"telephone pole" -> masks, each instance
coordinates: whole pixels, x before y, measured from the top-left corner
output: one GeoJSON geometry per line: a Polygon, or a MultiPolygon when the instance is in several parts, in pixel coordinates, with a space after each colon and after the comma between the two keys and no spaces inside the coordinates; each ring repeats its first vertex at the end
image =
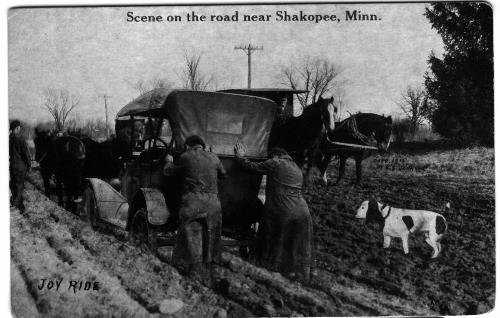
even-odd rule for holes
{"type": "Polygon", "coordinates": [[[238,50],[242,50],[247,54],[248,60],[248,87],[250,90],[251,86],[251,56],[253,52],[254,51],[259,50],[263,50],[263,47],[261,46],[253,46],[250,44],[246,45],[243,45],[237,46],[233,49],[238,50]]]}
{"type": "Polygon", "coordinates": [[[108,118],[108,114],[107,99],[112,97],[106,94],[101,94],[103,95],[99,95],[100,98],[101,96],[104,100],[105,111],[105,115],[106,133],[106,138],[109,139],[109,131],[108,118]]]}

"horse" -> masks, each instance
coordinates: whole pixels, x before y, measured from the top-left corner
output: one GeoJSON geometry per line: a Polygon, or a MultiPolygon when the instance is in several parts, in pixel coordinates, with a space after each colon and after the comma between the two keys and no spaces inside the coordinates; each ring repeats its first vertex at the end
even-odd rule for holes
{"type": "MultiPolygon", "coordinates": [[[[304,108],[303,112],[299,117],[279,118],[274,122],[271,132],[269,142],[269,149],[276,147],[284,148],[301,168],[303,166],[306,158],[312,159],[312,150],[318,142],[323,131],[328,133],[334,130],[334,117],[336,113],[336,109],[333,105],[333,97],[325,99],[321,97],[316,102],[304,108]]],[[[308,168],[306,175],[308,175],[310,169],[308,168]]]]}
{"type": "Polygon", "coordinates": [[[128,148],[124,149],[123,144],[116,138],[111,138],[102,142],[98,142],[86,136],[81,136],[80,138],[84,145],[87,153],[83,171],[83,176],[86,178],[98,178],[106,180],[119,177],[122,166],[121,158],[123,158],[128,148]]]}
{"type": "Polygon", "coordinates": [[[44,131],[39,129],[35,129],[35,160],[39,163],[44,185],[44,189],[47,196],[50,196],[50,178],[54,175],[56,182],[56,193],[58,197],[58,203],[63,206],[72,211],[76,210],[75,200],[82,191],[82,183],[83,169],[86,156],[85,146],[78,138],[69,135],[55,136],[49,131],[44,131]],[[66,202],[62,199],[66,196],[66,202]]]}
{"type": "Polygon", "coordinates": [[[323,134],[315,156],[315,160],[320,171],[322,180],[325,185],[328,183],[326,172],[328,166],[333,156],[339,156],[339,170],[336,184],[340,182],[345,171],[345,166],[346,160],[350,157],[355,158],[356,168],[356,184],[360,184],[362,171],[362,160],[366,158],[374,152],[368,149],[359,148],[352,146],[344,146],[331,143],[338,142],[362,145],[368,145],[374,138],[379,152],[385,152],[390,145],[392,136],[392,117],[369,113],[358,113],[336,124],[336,129],[328,134],[323,134]]]}

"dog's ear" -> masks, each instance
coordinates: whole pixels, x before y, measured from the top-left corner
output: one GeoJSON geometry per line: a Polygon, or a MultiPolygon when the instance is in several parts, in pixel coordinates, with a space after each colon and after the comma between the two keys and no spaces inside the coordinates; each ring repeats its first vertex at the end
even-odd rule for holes
{"type": "Polygon", "coordinates": [[[367,213],[366,214],[366,222],[378,222],[381,217],[381,213],[379,209],[378,202],[374,199],[373,198],[369,200],[367,213]]]}

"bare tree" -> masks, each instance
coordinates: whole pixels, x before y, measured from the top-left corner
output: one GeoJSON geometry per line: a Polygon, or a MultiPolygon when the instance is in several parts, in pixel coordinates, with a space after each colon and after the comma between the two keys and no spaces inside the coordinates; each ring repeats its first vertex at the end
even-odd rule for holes
{"type": "Polygon", "coordinates": [[[55,128],[61,131],[65,129],[66,122],[70,114],[78,105],[80,101],[79,96],[72,94],[67,90],[63,89],[47,88],[43,93],[43,107],[49,111],[54,120],[55,128]]]}
{"type": "Polygon", "coordinates": [[[184,88],[188,89],[197,90],[207,90],[213,81],[213,76],[208,77],[202,73],[200,67],[200,63],[202,54],[194,54],[190,55],[185,51],[185,67],[183,70],[181,77],[182,83],[184,88]]]}
{"type": "Polygon", "coordinates": [[[401,100],[398,105],[404,113],[410,122],[410,132],[414,134],[418,127],[422,124],[424,120],[429,118],[431,111],[430,101],[428,101],[428,97],[425,91],[418,87],[414,87],[408,86],[405,92],[401,93],[401,100]]]}
{"type": "Polygon", "coordinates": [[[234,77],[230,76],[225,76],[221,81],[221,78],[217,76],[212,76],[211,79],[212,79],[210,87],[215,91],[229,89],[234,87],[234,81],[235,83],[234,77]]]}
{"type": "Polygon", "coordinates": [[[316,58],[317,59],[306,58],[301,64],[293,66],[283,67],[281,71],[280,78],[281,83],[293,89],[306,90],[306,93],[298,95],[298,100],[303,108],[310,104],[315,102],[321,96],[328,93],[332,93],[337,84],[336,80],[341,72],[340,67],[327,60],[316,58]]]}
{"type": "Polygon", "coordinates": [[[172,82],[168,81],[168,79],[164,78],[156,77],[146,81],[142,79],[135,82],[132,82],[126,79],[125,80],[126,83],[132,88],[138,91],[140,93],[138,94],[143,94],[147,92],[156,88],[165,88],[167,89],[172,87],[173,86],[172,82]]]}

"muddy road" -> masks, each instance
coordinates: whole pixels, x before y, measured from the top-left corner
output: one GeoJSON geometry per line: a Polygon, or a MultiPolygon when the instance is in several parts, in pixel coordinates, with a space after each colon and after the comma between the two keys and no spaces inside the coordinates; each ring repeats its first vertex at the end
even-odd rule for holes
{"type": "MultiPolygon", "coordinates": [[[[129,244],[125,233],[109,228],[93,231],[82,218],[63,209],[47,198],[34,186],[40,181],[33,173],[26,191],[26,213],[11,208],[12,308],[17,317],[44,317],[91,316],[142,317],[172,315],[178,317],[309,316],[436,315],[475,314],[489,311],[494,305],[495,282],[494,221],[494,180],[490,178],[474,178],[414,176],[382,170],[376,172],[366,171],[362,185],[353,186],[346,180],[335,186],[309,185],[305,194],[313,216],[315,235],[316,274],[308,285],[300,285],[277,274],[255,266],[238,257],[236,252],[228,249],[223,253],[223,263],[217,267],[217,279],[211,287],[182,276],[170,265],[167,251],[163,251],[160,258],[151,255],[148,251],[129,244]],[[381,232],[377,225],[366,225],[353,218],[359,204],[371,196],[397,207],[419,208],[440,211],[449,200],[453,208],[445,215],[450,230],[442,242],[444,251],[437,260],[429,261],[431,250],[418,235],[410,239],[410,254],[404,256],[400,241],[394,239],[390,250],[383,250],[381,232]],[[68,289],[71,280],[85,282],[98,282],[98,290],[68,289]],[[40,287],[43,278],[50,280],[62,280],[59,290],[40,287]]],[[[333,167],[330,174],[336,175],[333,167]]]]}
{"type": "Polygon", "coordinates": [[[408,177],[367,174],[361,186],[352,186],[346,181],[335,187],[316,186],[308,190],[307,197],[314,218],[318,267],[331,270],[339,281],[352,279],[359,283],[407,300],[416,301],[433,311],[443,315],[470,314],[484,313],[494,307],[495,283],[495,231],[494,184],[491,180],[462,178],[431,178],[427,176],[408,177]],[[352,219],[360,203],[373,197],[391,206],[431,210],[442,213],[448,221],[448,234],[442,239],[443,251],[437,260],[429,260],[433,250],[424,241],[423,236],[411,236],[409,242],[410,254],[404,255],[400,239],[393,240],[388,251],[382,248],[383,238],[378,224],[365,225],[363,221],[352,219]],[[443,212],[446,202],[452,203],[449,212],[443,212]]]}

